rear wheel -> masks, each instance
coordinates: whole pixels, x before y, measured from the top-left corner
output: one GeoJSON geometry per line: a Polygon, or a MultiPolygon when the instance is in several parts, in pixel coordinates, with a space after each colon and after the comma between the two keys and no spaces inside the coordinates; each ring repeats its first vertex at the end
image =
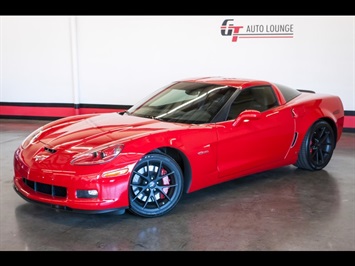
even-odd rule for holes
{"type": "Polygon", "coordinates": [[[309,170],[320,170],[324,168],[329,162],[332,156],[335,145],[335,138],[333,130],[331,126],[326,121],[320,120],[315,123],[312,126],[308,131],[304,139],[298,156],[298,160],[295,165],[297,167],[309,170]]]}
{"type": "Polygon", "coordinates": [[[149,154],[144,157],[135,167],[133,171],[130,183],[129,194],[130,206],[129,210],[135,214],[144,217],[156,217],[164,215],[173,209],[181,198],[183,187],[183,177],[182,172],[178,164],[169,156],[162,154],[149,154]]]}

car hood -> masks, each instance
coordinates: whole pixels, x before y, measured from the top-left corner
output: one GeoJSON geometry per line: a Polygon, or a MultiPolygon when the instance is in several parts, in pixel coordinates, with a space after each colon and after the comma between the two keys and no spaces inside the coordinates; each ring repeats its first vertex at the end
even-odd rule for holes
{"type": "Polygon", "coordinates": [[[164,122],[152,119],[142,118],[129,115],[122,115],[118,113],[111,113],[107,114],[101,114],[80,120],[72,121],[67,119],[62,123],[57,123],[52,126],[45,127],[43,133],[39,136],[38,140],[48,147],[56,150],[63,149],[67,150],[75,148],[76,152],[85,151],[101,145],[118,141],[122,143],[135,138],[142,137],[159,132],[186,127],[185,125],[164,122]]]}

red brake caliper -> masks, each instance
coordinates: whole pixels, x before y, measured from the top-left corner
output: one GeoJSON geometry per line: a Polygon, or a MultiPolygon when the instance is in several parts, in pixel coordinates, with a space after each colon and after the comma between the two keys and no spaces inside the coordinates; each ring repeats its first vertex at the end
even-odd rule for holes
{"type": "MultiPolygon", "coordinates": [[[[169,177],[166,174],[167,174],[167,171],[164,169],[162,169],[161,172],[161,176],[163,176],[165,177],[162,178],[163,184],[164,185],[169,185],[170,183],[169,177]],[[163,175],[165,175],[167,176],[165,176],[163,175]]],[[[166,193],[167,195],[169,188],[163,188],[164,193],[166,193]]],[[[161,194],[160,198],[162,199],[165,198],[164,194],[161,194]]]]}

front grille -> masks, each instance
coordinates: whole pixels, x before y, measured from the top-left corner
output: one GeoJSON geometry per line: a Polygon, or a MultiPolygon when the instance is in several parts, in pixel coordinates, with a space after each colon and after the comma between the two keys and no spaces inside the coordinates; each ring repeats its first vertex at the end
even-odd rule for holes
{"type": "Polygon", "coordinates": [[[43,193],[49,195],[59,197],[64,197],[64,199],[67,195],[67,190],[65,187],[57,186],[50,185],[38,182],[31,181],[25,178],[22,178],[23,182],[28,186],[34,190],[34,191],[43,193]]]}

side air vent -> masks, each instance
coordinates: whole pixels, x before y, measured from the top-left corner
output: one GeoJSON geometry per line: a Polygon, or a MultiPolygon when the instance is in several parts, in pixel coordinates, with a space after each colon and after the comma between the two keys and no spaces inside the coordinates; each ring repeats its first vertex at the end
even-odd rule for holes
{"type": "Polygon", "coordinates": [[[295,132],[293,142],[292,140],[291,148],[294,147],[295,144],[297,140],[298,136],[298,132],[295,132]]]}
{"type": "Polygon", "coordinates": [[[51,148],[45,147],[44,146],[44,150],[48,152],[53,154],[54,152],[55,154],[56,150],[51,148]]]}

